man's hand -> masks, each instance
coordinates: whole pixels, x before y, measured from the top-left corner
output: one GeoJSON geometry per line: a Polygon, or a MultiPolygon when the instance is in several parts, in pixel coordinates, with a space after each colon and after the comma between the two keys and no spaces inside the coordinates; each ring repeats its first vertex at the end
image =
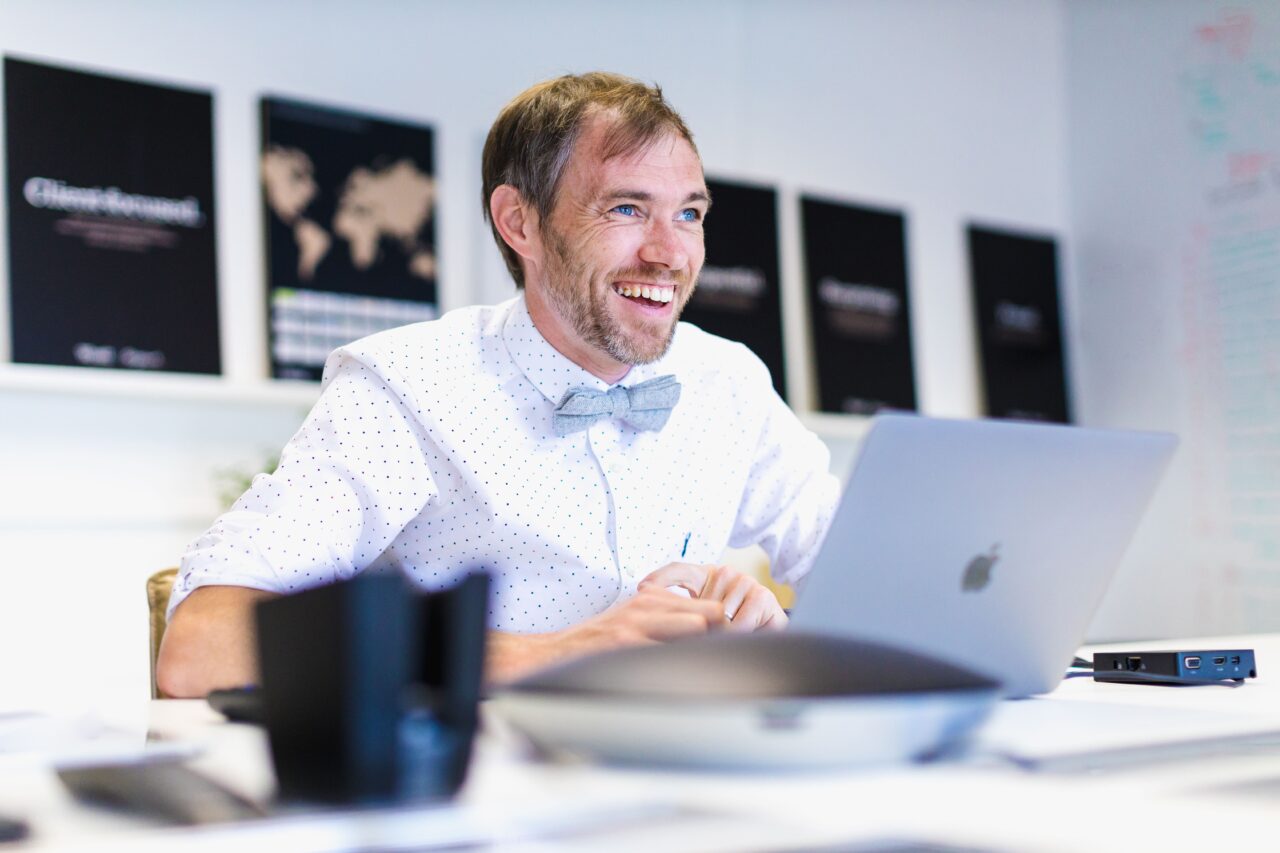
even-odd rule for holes
{"type": "Polygon", "coordinates": [[[773,593],[752,577],[725,566],[702,565],[685,563],[671,563],[645,577],[638,586],[642,590],[651,587],[665,588],[675,586],[685,589],[697,600],[721,602],[729,630],[752,631],[763,629],[780,630],[788,623],[788,617],[773,593]]]}
{"type": "Polygon", "coordinates": [[[751,577],[724,566],[671,563],[643,578],[635,596],[571,628],[546,634],[524,635],[490,631],[487,659],[487,680],[492,683],[513,680],[537,669],[575,657],[622,647],[651,644],[723,628],[741,631],[783,628],[788,619],[772,592],[751,577]],[[669,591],[668,586],[686,589],[691,598],[669,591]]]}
{"type": "Polygon", "coordinates": [[[651,644],[706,632],[726,625],[723,607],[719,601],[687,598],[655,585],[641,585],[636,595],[581,623],[559,631],[542,634],[516,634],[490,631],[487,659],[487,680],[494,683],[513,680],[535,670],[564,660],[621,647],[651,644]]]}

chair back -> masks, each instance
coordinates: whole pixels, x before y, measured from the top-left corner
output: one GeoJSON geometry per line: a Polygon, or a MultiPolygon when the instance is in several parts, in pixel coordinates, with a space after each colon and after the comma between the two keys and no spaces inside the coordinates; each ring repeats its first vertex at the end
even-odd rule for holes
{"type": "Polygon", "coordinates": [[[159,648],[167,624],[166,612],[170,595],[178,570],[177,568],[167,568],[154,573],[146,580],[146,589],[149,613],[151,698],[164,698],[158,690],[156,682],[156,667],[159,648]]]}

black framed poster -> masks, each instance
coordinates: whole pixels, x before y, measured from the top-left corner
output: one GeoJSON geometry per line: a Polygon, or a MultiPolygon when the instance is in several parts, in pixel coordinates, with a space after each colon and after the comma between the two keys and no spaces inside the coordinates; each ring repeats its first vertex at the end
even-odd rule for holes
{"type": "Polygon", "coordinates": [[[431,127],[269,96],[261,100],[261,172],[266,235],[270,350],[273,377],[319,380],[325,359],[334,348],[380,330],[437,317],[435,218],[436,188],[433,163],[433,132],[431,127]]]}
{"type": "Polygon", "coordinates": [[[987,414],[994,417],[1067,423],[1070,419],[1059,296],[1057,245],[1050,237],[970,225],[967,230],[974,313],[978,336],[987,414]]]}
{"type": "Polygon", "coordinates": [[[908,276],[904,214],[893,211],[846,204],[804,196],[801,205],[806,281],[820,407],[822,411],[868,415],[883,409],[914,410],[917,404],[911,345],[908,276]]]}
{"type": "Polygon", "coordinates": [[[681,317],[712,333],[744,343],[768,366],[775,389],[786,400],[779,263],[777,192],[770,188],[708,178],[707,185],[714,203],[705,228],[706,259],[693,294],[681,317]]]}
{"type": "Polygon", "coordinates": [[[215,374],[221,371],[217,296],[212,99],[208,92],[151,84],[6,57],[4,61],[12,355],[14,362],[215,374]]]}

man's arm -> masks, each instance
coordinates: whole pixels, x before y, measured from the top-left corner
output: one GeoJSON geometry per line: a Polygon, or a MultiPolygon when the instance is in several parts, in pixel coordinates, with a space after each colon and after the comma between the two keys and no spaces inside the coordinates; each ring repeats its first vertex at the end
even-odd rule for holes
{"type": "Polygon", "coordinates": [[[771,575],[777,582],[796,584],[808,572],[834,515],[841,493],[840,481],[830,470],[830,452],[822,440],[806,427],[773,389],[767,368],[753,355],[749,356],[755,361],[758,380],[750,385],[762,392],[757,404],[765,416],[756,444],[755,455],[728,544],[734,547],[760,545],[769,558],[771,575]]]}
{"type": "MultiPolygon", "coordinates": [[[[563,630],[538,635],[489,631],[486,653],[486,682],[499,683],[510,681],[544,667],[576,657],[622,647],[658,643],[726,627],[746,631],[781,628],[787,618],[770,591],[751,578],[724,567],[674,563],[642,579],[636,595],[598,615],[563,630]],[[681,586],[693,594],[688,598],[670,592],[669,586],[681,586]]],[[[207,586],[196,589],[175,610],[164,635],[157,664],[157,687],[174,698],[201,697],[213,689],[257,683],[259,677],[253,607],[260,601],[275,597],[274,593],[237,586],[207,586]]]]}
{"type": "Polygon", "coordinates": [[[166,695],[176,698],[204,697],[210,690],[257,683],[259,677],[256,644],[254,607],[260,601],[275,597],[274,593],[238,586],[204,586],[193,591],[174,611],[163,636],[156,667],[157,687],[166,695]]]}
{"type": "Polygon", "coordinates": [[[172,600],[176,600],[157,663],[157,685],[169,696],[204,696],[210,689],[254,683],[258,677],[253,605],[271,595],[254,587],[295,591],[348,578],[372,563],[437,493],[424,456],[421,426],[410,414],[412,395],[395,372],[378,366],[383,355],[375,349],[364,354],[341,347],[329,357],[322,396],[282,453],[277,471],[255,477],[248,491],[186,550],[172,600]],[[378,441],[348,440],[346,421],[356,415],[378,424],[378,441]]]}
{"type": "MultiPolygon", "coordinates": [[[[660,642],[724,626],[724,606],[718,601],[685,598],[650,584],[629,600],[603,613],[561,631],[541,634],[519,634],[489,631],[485,680],[503,683],[560,661],[614,648],[660,642]]],[[[157,685],[164,694],[176,698],[204,697],[210,690],[258,683],[259,675],[254,610],[256,603],[277,596],[273,593],[237,586],[205,586],[196,590],[176,608],[163,638],[157,663],[157,685]]]]}

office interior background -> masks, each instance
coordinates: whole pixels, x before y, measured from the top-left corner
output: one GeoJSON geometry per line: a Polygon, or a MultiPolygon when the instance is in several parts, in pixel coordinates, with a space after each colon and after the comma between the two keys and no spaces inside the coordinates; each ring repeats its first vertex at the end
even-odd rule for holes
{"type": "MultiPolygon", "coordinates": [[[[436,131],[440,303],[443,310],[514,293],[481,217],[478,174],[483,135],[505,100],[537,80],[568,71],[610,69],[659,83],[694,131],[708,174],[778,187],[790,400],[801,413],[815,408],[801,288],[798,195],[806,192],[905,212],[916,383],[922,413],[952,417],[978,416],[982,400],[965,251],[965,225],[979,223],[1053,235],[1059,240],[1072,410],[1081,425],[1175,431],[1182,447],[1090,630],[1096,640],[1280,629],[1280,4],[1181,0],[718,0],[617,5],[577,0],[525,2],[47,2],[10,0],[0,5],[0,53],[92,71],[213,90],[222,378],[0,365],[0,710],[38,695],[43,703],[136,702],[148,689],[144,578],[171,564],[220,510],[221,475],[263,466],[296,429],[317,392],[268,382],[257,98],[267,92],[429,123],[436,131]]],[[[851,418],[812,417],[844,474],[861,425],[851,418]]],[[[8,353],[7,299],[0,299],[0,353],[8,353]]],[[[1089,536],[1063,517],[1063,536],[1089,536]]]]}

